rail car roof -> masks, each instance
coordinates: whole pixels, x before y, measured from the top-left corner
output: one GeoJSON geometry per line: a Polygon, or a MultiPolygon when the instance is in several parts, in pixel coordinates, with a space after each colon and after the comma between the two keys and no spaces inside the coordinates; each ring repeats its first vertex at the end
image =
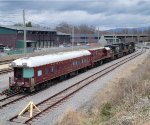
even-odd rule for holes
{"type": "Polygon", "coordinates": [[[110,47],[97,47],[99,48],[94,48],[88,50],[96,50],[103,49],[110,50],[110,47]]]}
{"type": "Polygon", "coordinates": [[[101,49],[105,49],[105,47],[99,47],[95,48],[88,49],[91,50],[96,50],[101,49]]]}
{"type": "Polygon", "coordinates": [[[110,50],[110,47],[105,47],[106,50],[110,50]]]}
{"type": "Polygon", "coordinates": [[[57,62],[66,60],[75,58],[84,56],[91,55],[91,53],[87,50],[80,50],[80,51],[64,52],[62,52],[55,54],[46,55],[33,57],[27,57],[18,59],[12,62],[11,65],[13,67],[24,67],[22,66],[29,67],[35,67],[48,64],[57,62]]]}

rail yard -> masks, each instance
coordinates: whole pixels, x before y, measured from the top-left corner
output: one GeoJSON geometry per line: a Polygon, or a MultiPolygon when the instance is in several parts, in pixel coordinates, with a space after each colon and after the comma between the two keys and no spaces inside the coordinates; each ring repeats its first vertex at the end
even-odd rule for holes
{"type": "Polygon", "coordinates": [[[117,0],[112,1],[106,0],[75,0],[71,1],[65,0],[40,0],[18,1],[14,0],[8,1],[2,0],[0,3],[0,125],[150,125],[150,63],[150,27],[148,10],[150,5],[150,1],[146,0],[125,0],[127,1],[117,0]]]}
{"type": "MultiPolygon", "coordinates": [[[[135,60],[139,57],[142,56],[146,55],[146,50],[142,49],[141,50],[137,50],[133,53],[117,59],[113,61],[108,62],[104,64],[89,70],[88,71],[77,74],[73,77],[55,81],[55,85],[50,86],[39,91],[37,91],[30,93],[22,93],[22,91],[15,91],[10,92],[9,90],[3,91],[3,93],[1,93],[0,106],[0,113],[2,117],[1,119],[2,123],[7,124],[43,124],[48,123],[47,119],[51,120],[51,122],[53,125],[66,109],[67,107],[71,107],[73,106],[76,110],[78,106],[78,108],[89,100],[93,93],[102,88],[111,78],[109,80],[109,75],[123,65],[126,65],[126,63],[130,63],[130,61],[135,60]],[[29,118],[29,112],[27,111],[22,115],[24,116],[19,116],[19,112],[31,101],[35,102],[34,103],[40,111],[33,109],[33,116],[29,118]],[[92,90],[94,91],[90,93],[88,89],[93,86],[97,86],[97,88],[92,90]],[[89,94],[89,98],[86,99],[84,96],[87,90],[89,94]],[[96,84],[99,80],[102,84],[96,85],[96,84]],[[10,111],[15,107],[16,107],[14,112],[10,111]],[[106,81],[104,81],[105,77],[108,77],[106,81]],[[47,120],[42,120],[40,119],[45,119],[47,120]],[[3,114],[5,111],[5,115],[3,114]]],[[[8,82],[5,89],[2,90],[8,89],[8,82]]],[[[6,72],[5,74],[1,74],[7,76],[6,72]]],[[[94,50],[96,49],[91,49],[94,50]]]]}

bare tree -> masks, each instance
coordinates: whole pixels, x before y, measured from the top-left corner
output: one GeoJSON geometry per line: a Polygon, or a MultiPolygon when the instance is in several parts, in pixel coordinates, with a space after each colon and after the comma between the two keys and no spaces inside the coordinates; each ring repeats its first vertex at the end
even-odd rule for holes
{"type": "Polygon", "coordinates": [[[57,27],[56,25],[56,30],[62,32],[67,33],[71,33],[72,25],[69,24],[65,22],[60,23],[57,27]]]}
{"type": "MultiPolygon", "coordinates": [[[[93,26],[91,26],[84,24],[78,26],[74,26],[74,30],[75,34],[91,34],[95,32],[95,27],[93,26]]],[[[69,24],[65,22],[60,23],[57,27],[56,25],[56,30],[62,32],[67,33],[71,33],[72,31],[73,25],[69,24]]]]}

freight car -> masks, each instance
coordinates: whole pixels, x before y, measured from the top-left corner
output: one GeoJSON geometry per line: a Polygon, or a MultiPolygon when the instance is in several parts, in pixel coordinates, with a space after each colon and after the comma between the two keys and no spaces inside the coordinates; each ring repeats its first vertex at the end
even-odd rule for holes
{"type": "Polygon", "coordinates": [[[112,60],[114,56],[114,54],[113,50],[108,47],[99,47],[101,48],[96,48],[88,50],[84,50],[68,52],[63,52],[55,54],[41,56],[31,57],[27,57],[15,60],[11,64],[14,70],[14,76],[9,78],[9,88],[13,90],[19,89],[20,90],[32,92],[32,91],[36,91],[44,87],[47,87],[47,85],[52,83],[51,81],[55,79],[59,79],[74,75],[81,71],[84,71],[88,69],[101,64],[108,61],[112,60]]]}

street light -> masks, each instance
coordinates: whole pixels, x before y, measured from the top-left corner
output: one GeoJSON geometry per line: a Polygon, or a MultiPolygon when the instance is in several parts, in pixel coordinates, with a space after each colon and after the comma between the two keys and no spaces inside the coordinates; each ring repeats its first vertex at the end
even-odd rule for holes
{"type": "Polygon", "coordinates": [[[26,30],[25,17],[25,11],[23,9],[23,22],[24,34],[24,55],[26,52],[26,30]]]}

